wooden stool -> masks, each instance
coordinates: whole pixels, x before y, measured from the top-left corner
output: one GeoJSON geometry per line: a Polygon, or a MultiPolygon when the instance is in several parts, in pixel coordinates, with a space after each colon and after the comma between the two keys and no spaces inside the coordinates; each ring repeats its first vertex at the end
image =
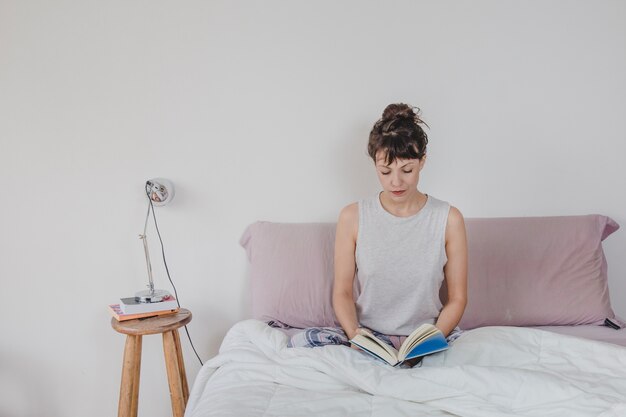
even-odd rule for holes
{"type": "Polygon", "coordinates": [[[142,335],[163,334],[163,344],[173,415],[177,417],[183,417],[185,408],[189,395],[189,391],[182,354],[178,329],[191,321],[192,316],[189,310],[182,308],[175,314],[119,322],[115,318],[111,318],[111,325],[116,331],[127,335],[124,353],[123,365],[118,412],[118,417],[136,417],[138,408],[138,398],[142,343],[142,335]]]}

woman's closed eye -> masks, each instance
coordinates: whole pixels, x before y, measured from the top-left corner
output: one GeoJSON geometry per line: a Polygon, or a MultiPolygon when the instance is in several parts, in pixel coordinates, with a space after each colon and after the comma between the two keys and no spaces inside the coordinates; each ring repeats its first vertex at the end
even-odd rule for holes
{"type": "MultiPolygon", "coordinates": [[[[381,171],[381,174],[384,175],[389,175],[391,171],[385,172],[381,171]]],[[[403,170],[402,172],[406,174],[408,174],[412,172],[412,170],[408,170],[408,171],[403,170]]]]}

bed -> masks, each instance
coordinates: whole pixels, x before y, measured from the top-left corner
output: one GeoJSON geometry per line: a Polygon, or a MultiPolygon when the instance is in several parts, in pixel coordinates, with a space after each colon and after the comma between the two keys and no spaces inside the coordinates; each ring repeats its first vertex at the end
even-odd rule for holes
{"type": "MultiPolygon", "coordinates": [[[[626,330],[610,305],[607,279],[608,269],[601,242],[620,227],[611,218],[599,215],[580,216],[466,219],[468,242],[468,305],[460,325],[464,332],[447,350],[424,358],[418,367],[393,368],[349,347],[287,348],[290,334],[304,327],[338,325],[331,306],[334,234],[334,223],[293,224],[258,222],[249,226],[240,240],[248,255],[253,318],[236,323],[225,336],[218,355],[206,362],[194,382],[185,413],[186,417],[231,416],[340,416],[362,414],[372,416],[626,416],[626,330]]],[[[445,302],[445,286],[440,294],[445,302]]]]}

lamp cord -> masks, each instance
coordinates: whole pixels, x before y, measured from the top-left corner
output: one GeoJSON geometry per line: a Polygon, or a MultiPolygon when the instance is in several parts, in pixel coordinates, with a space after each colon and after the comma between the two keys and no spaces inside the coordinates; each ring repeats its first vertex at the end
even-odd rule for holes
{"type": "MultiPolygon", "coordinates": [[[[149,192],[148,185],[146,182],[146,187],[145,191],[150,205],[148,211],[148,212],[152,211],[152,216],[154,220],[155,228],[160,242],[162,257],[166,272],[170,283],[174,291],[175,296],[178,307],[180,308],[180,304],[179,299],[176,288],[171,277],[168,266],[166,260],[164,246],[162,238],[159,229],[156,217],[152,200],[149,192]]],[[[191,346],[197,358],[203,367],[203,363],[194,346],[187,326],[186,324],[184,327],[191,346]]],[[[145,234],[145,228],[144,230],[144,236],[145,234]]]]}

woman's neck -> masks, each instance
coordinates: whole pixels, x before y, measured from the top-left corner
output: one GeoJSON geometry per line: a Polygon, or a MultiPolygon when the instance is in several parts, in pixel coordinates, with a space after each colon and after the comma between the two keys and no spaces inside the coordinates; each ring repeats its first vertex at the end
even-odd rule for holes
{"type": "Polygon", "coordinates": [[[414,215],[422,209],[428,199],[427,195],[420,192],[416,189],[411,193],[407,195],[405,199],[400,200],[394,199],[390,193],[386,191],[381,192],[379,196],[380,201],[384,209],[395,216],[400,217],[408,217],[414,215]]]}

